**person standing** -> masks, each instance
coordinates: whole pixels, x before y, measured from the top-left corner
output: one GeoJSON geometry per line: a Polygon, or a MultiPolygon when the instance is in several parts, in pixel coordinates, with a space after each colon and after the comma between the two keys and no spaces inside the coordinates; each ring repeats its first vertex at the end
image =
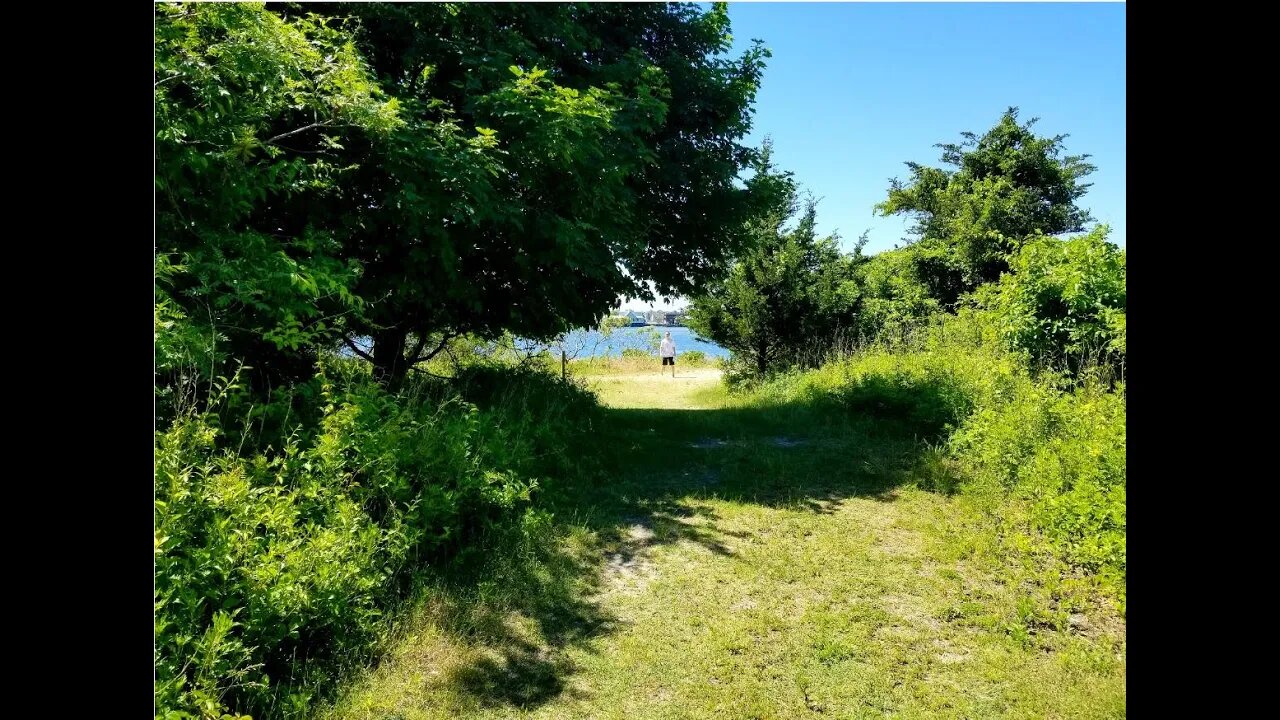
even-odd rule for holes
{"type": "Polygon", "coordinates": [[[676,348],[670,332],[671,331],[667,331],[660,347],[660,355],[662,359],[662,367],[669,365],[672,367],[672,377],[675,378],[675,362],[676,348]]]}

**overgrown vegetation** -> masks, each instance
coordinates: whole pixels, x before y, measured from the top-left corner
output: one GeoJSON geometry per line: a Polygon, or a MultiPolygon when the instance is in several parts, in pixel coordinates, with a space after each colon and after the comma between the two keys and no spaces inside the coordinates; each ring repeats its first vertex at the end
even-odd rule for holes
{"type": "Polygon", "coordinates": [[[904,248],[864,257],[861,240],[850,253],[838,253],[834,238],[817,239],[813,233],[816,207],[811,201],[793,230],[781,227],[797,210],[796,186],[789,174],[762,167],[780,203],[746,225],[753,244],[738,257],[726,281],[706,284],[690,310],[690,321],[701,333],[735,351],[739,378],[758,380],[782,370],[817,367],[832,357],[865,345],[900,341],[941,315],[976,306],[989,308],[1002,325],[1001,341],[1013,348],[1030,351],[1037,364],[1075,374],[1088,365],[1121,376],[1124,362],[1125,252],[1106,242],[1105,228],[1071,240],[1059,236],[1083,230],[1091,218],[1077,203],[1089,186],[1079,181],[1095,169],[1081,156],[1063,156],[1064,136],[1038,137],[1031,130],[1035,120],[1020,125],[1013,107],[983,136],[965,132],[962,144],[941,144],[945,169],[910,163],[912,182],[892,181],[888,199],[876,208],[882,213],[915,216],[914,241],[904,248]]]}
{"type": "Polygon", "coordinates": [[[755,161],[756,151],[742,144],[767,52],[758,44],[732,59],[727,6],[582,4],[352,3],[293,5],[175,3],[156,5],[157,244],[176,269],[168,298],[209,333],[223,333],[226,357],[248,361],[247,376],[258,386],[304,381],[313,374],[320,349],[367,338],[378,381],[395,390],[415,365],[435,357],[449,338],[468,333],[491,339],[507,332],[544,341],[572,327],[593,324],[623,294],[643,299],[687,293],[722,270],[723,262],[745,244],[740,227],[769,198],[735,181],[755,161]]]}
{"type": "Polygon", "coordinates": [[[851,256],[841,256],[835,237],[818,238],[816,234],[816,202],[810,199],[802,205],[790,173],[778,173],[769,163],[769,148],[766,144],[762,166],[753,183],[770,186],[779,204],[746,225],[753,242],[723,281],[712,284],[688,312],[689,327],[734,352],[735,371],[759,377],[776,370],[802,365],[805,357],[830,346],[856,314],[861,296],[854,280],[854,269],[863,259],[859,249],[851,256]],[[799,212],[794,227],[784,227],[799,212]]]}
{"type": "Polygon", "coordinates": [[[809,404],[874,416],[896,430],[937,445],[946,472],[922,468],[940,491],[962,490],[987,503],[987,510],[1004,524],[998,533],[1011,556],[1048,565],[1038,579],[1055,586],[1054,576],[1076,577],[1124,605],[1126,568],[1125,403],[1127,281],[1125,251],[1108,242],[1106,226],[1075,236],[1091,219],[1077,203],[1089,186],[1079,181],[1095,169],[1081,156],[1063,156],[1063,137],[1037,137],[1012,108],[982,137],[964,132],[964,143],[941,145],[946,170],[910,163],[911,183],[894,180],[880,212],[915,216],[915,242],[902,249],[864,258],[860,245],[842,256],[830,240],[816,241],[812,203],[793,230],[782,231],[782,221],[795,212],[795,185],[786,173],[773,176],[791,202],[753,227],[756,243],[737,260],[725,283],[711,285],[695,302],[690,318],[704,334],[736,350],[727,381],[780,404],[809,404]]]}
{"type": "Polygon", "coordinates": [[[994,532],[1012,555],[1045,565],[1039,579],[1061,576],[1086,578],[1102,594],[1124,602],[1126,567],[1126,404],[1124,387],[1104,384],[1094,372],[1082,383],[1063,375],[1033,373],[1026,354],[1007,351],[993,340],[1000,333],[999,314],[969,312],[936,324],[891,347],[869,348],[815,371],[781,377],[760,387],[756,396],[762,401],[779,405],[791,403],[832,407],[873,417],[936,448],[932,465],[918,467],[924,488],[945,492],[963,491],[982,503],[997,525],[994,532]]]}
{"type": "MultiPolygon", "coordinates": [[[[1086,158],[1062,155],[1062,137],[1036,137],[1011,108],[988,133],[943,146],[944,169],[911,165],[911,182],[894,181],[880,211],[917,217],[914,243],[870,258],[816,232],[817,207],[762,149],[742,145],[767,52],[758,43],[734,59],[725,4],[227,4],[171,3],[156,5],[155,571],[156,717],[168,720],[305,717],[385,648],[404,606],[451,606],[460,645],[484,636],[510,644],[501,669],[457,674],[442,709],[494,708],[462,697],[464,685],[487,701],[533,707],[558,695],[567,666],[546,660],[537,642],[568,647],[608,624],[585,607],[607,553],[627,550],[616,529],[643,514],[666,540],[729,556],[709,516],[682,503],[713,485],[726,514],[752,502],[766,509],[741,513],[767,536],[774,507],[824,512],[833,498],[879,502],[897,486],[962,503],[967,558],[988,550],[1002,582],[1032,589],[1028,600],[954,601],[947,621],[978,614],[986,630],[1028,652],[1043,629],[1059,634],[1044,648],[1070,648],[1072,614],[1113,598],[1123,612],[1127,566],[1125,473],[1126,255],[1095,228],[1082,208],[1086,158]],[[620,295],[650,299],[696,292],[689,326],[734,352],[728,363],[685,350],[677,367],[702,370],[656,383],[656,334],[604,361],[595,352],[619,321],[600,321],[620,295]],[[571,373],[601,375],[600,388],[631,414],[605,410],[571,373]],[[721,368],[735,393],[711,382],[721,368]],[[807,442],[804,460],[785,454],[807,442]]],[[[780,605],[751,632],[817,633],[810,641],[784,642],[808,711],[811,687],[847,701],[851,690],[833,686],[865,646],[879,710],[962,702],[921,690],[906,698],[884,673],[905,663],[894,643],[874,637],[891,608],[866,609],[848,638],[827,615],[797,628],[780,605]]],[[[821,528],[822,541],[861,555],[839,567],[927,592],[901,568],[875,565],[881,541],[842,539],[839,523],[821,528]]],[[[786,516],[794,537],[757,561],[793,584],[824,569],[803,540],[805,520],[786,516]]],[[[734,700],[743,715],[770,715],[769,678],[734,700]]],[[[1114,688],[1121,675],[1109,650],[1088,670],[1114,688]]],[[[851,591],[849,577],[825,578],[818,593],[826,604],[851,591]]],[[[672,595],[662,611],[696,614],[701,597],[672,595]]],[[[691,652],[708,672],[724,673],[717,646],[691,652]]],[[[1084,702],[1068,688],[1050,716],[1084,702]]],[[[719,707],[705,683],[680,690],[719,707]]],[[[636,669],[611,668],[620,684],[636,669]]],[[[913,645],[911,661],[933,662],[913,645]]],[[[859,504],[859,522],[878,516],[859,504]]],[[[727,654],[748,652],[736,637],[727,654]]]]}
{"type": "Polygon", "coordinates": [[[528,505],[548,479],[590,474],[589,432],[595,404],[506,342],[516,336],[564,344],[566,329],[595,322],[622,295],[682,294],[716,273],[743,242],[738,228],[765,198],[735,182],[757,154],[742,143],[766,53],[758,44],[733,59],[726,6],[683,5],[281,4],[160,3],[155,8],[157,253],[155,325],[157,425],[155,478],[157,715],[161,717],[298,717],[349,668],[367,658],[391,610],[425,574],[528,505]]]}
{"type": "Polygon", "coordinates": [[[235,383],[227,384],[205,413],[183,414],[156,438],[157,703],[164,717],[183,717],[183,711],[216,718],[224,707],[271,717],[303,714],[317,692],[332,690],[333,673],[364,660],[386,627],[386,614],[433,562],[472,542],[490,523],[514,517],[547,479],[589,473],[592,457],[587,453],[596,405],[590,396],[543,373],[473,368],[452,385],[422,379],[397,396],[388,394],[350,361],[327,361],[319,377],[315,426],[299,425],[276,446],[254,450],[245,436],[257,431],[252,416],[230,426],[213,411],[233,412],[235,383]]]}
{"type": "Polygon", "coordinates": [[[1126,358],[1126,312],[1127,304],[1126,253],[1106,241],[1108,229],[1104,226],[1084,235],[1063,241],[1044,237],[1031,238],[1010,260],[1011,270],[994,283],[980,287],[976,303],[987,310],[987,315],[996,325],[998,338],[1008,349],[1025,353],[1036,366],[1059,369],[1076,378],[1088,371],[1103,372],[1107,381],[1123,377],[1126,358]]]}

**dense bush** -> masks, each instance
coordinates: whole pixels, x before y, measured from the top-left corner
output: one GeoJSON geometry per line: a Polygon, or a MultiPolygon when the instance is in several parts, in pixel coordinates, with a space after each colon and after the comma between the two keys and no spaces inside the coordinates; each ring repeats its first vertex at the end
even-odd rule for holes
{"type": "Polygon", "coordinates": [[[1002,400],[991,399],[977,409],[951,439],[950,448],[975,488],[1002,490],[1028,503],[1028,519],[1041,540],[1053,548],[1066,562],[1115,582],[1122,598],[1127,565],[1126,501],[1126,402],[1123,392],[1102,392],[1091,386],[1063,392],[1042,383],[1023,382],[1017,392],[1002,400]]]}
{"type": "Polygon", "coordinates": [[[857,268],[857,277],[863,293],[862,305],[856,324],[860,338],[882,340],[899,340],[940,312],[941,308],[932,290],[921,277],[920,265],[927,261],[923,246],[913,245],[905,248],[883,252],[871,257],[857,268]]]}
{"type": "MultiPolygon", "coordinates": [[[[214,717],[231,710],[284,717],[301,715],[313,694],[331,688],[336,671],[365,657],[385,625],[383,617],[426,562],[445,557],[487,524],[524,505],[547,475],[579,471],[585,458],[570,458],[565,449],[591,427],[593,402],[587,394],[536,371],[469,370],[454,388],[424,381],[397,397],[372,384],[369,374],[334,361],[318,379],[322,389],[320,420],[312,433],[291,433],[276,447],[250,452],[241,447],[247,424],[231,435],[214,412],[184,413],[157,435],[155,481],[157,708],[159,718],[214,717]]],[[[229,384],[210,406],[227,414],[236,394],[229,384]]]]}
{"type": "Polygon", "coordinates": [[[763,403],[833,403],[940,443],[960,472],[960,488],[988,500],[1004,526],[1002,535],[1010,545],[1054,557],[1099,580],[1123,601],[1126,572],[1126,405],[1123,384],[1108,390],[1091,383],[1067,385],[1051,374],[1032,375],[1025,355],[1007,352],[991,339],[997,333],[989,313],[967,312],[935,324],[908,349],[871,349],[816,370],[777,378],[759,388],[755,397],[763,403]]]}
{"type": "Polygon", "coordinates": [[[978,301],[989,310],[1002,341],[1012,350],[1024,351],[1038,364],[1063,370],[1075,375],[1088,368],[1105,368],[1114,376],[1122,374],[1126,351],[1127,272],[1125,251],[1106,241],[1108,230],[1105,226],[1085,235],[1065,240],[1042,237],[1028,242],[1011,260],[1012,272],[1001,277],[1000,282],[979,288],[978,301]]]}
{"type": "Polygon", "coordinates": [[[882,351],[859,354],[854,360],[832,363],[814,371],[780,377],[756,390],[758,399],[776,404],[798,402],[808,405],[840,406],[852,412],[874,416],[879,424],[894,432],[904,432],[928,439],[953,428],[971,411],[976,393],[971,374],[957,371],[956,362],[970,362],[973,356],[938,357],[923,353],[903,354],[882,351]]]}

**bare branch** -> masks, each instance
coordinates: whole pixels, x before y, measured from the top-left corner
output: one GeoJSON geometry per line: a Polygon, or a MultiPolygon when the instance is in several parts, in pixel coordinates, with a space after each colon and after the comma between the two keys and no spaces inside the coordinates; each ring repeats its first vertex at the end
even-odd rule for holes
{"type": "Polygon", "coordinates": [[[430,360],[446,348],[451,340],[459,336],[457,333],[446,333],[437,347],[429,353],[425,355],[419,354],[425,338],[420,339],[417,347],[412,355],[413,359],[409,361],[409,365],[412,366],[425,361],[430,360]]]}
{"type": "Polygon", "coordinates": [[[370,362],[374,362],[373,357],[361,349],[350,339],[344,336],[343,340],[351,350],[353,350],[356,354],[370,362]]]}
{"type": "MultiPolygon", "coordinates": [[[[409,358],[419,358],[423,347],[426,341],[426,336],[420,334],[412,351],[408,355],[409,358]]],[[[415,360],[409,363],[411,366],[417,360],[415,360]]]]}

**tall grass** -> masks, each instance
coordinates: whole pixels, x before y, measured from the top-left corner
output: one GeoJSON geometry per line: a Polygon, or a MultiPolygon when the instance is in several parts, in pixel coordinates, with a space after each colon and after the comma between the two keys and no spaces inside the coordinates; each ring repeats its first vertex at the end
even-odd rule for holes
{"type": "Polygon", "coordinates": [[[1068,573],[1087,577],[1103,594],[1115,597],[1124,606],[1126,572],[1126,405],[1124,384],[1103,373],[1084,372],[1069,378],[1044,367],[1033,367],[1026,356],[1001,350],[980,315],[968,314],[918,328],[892,341],[838,349],[821,368],[777,377],[754,388],[752,398],[759,403],[829,404],[877,418],[934,445],[950,471],[926,473],[935,489],[964,492],[984,504],[1007,550],[1059,564],[1068,573]]]}

